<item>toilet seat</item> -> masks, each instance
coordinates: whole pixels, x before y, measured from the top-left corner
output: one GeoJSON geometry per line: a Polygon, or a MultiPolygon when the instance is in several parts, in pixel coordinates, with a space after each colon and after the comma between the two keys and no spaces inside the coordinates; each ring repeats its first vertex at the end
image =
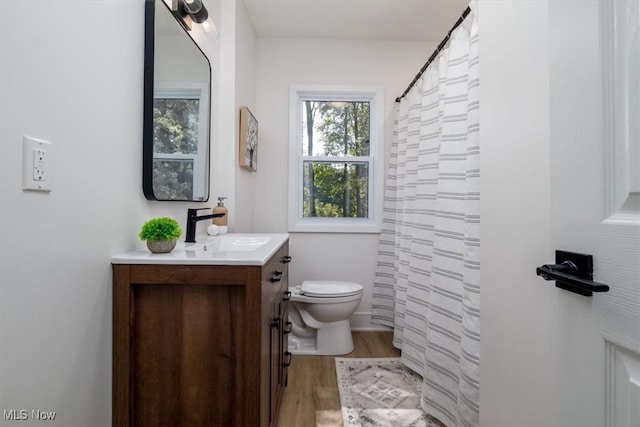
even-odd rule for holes
{"type": "Polygon", "coordinates": [[[336,298],[357,295],[361,293],[363,288],[362,285],[353,282],[331,281],[314,281],[308,280],[303,282],[300,288],[300,295],[318,298],[336,298]]]}

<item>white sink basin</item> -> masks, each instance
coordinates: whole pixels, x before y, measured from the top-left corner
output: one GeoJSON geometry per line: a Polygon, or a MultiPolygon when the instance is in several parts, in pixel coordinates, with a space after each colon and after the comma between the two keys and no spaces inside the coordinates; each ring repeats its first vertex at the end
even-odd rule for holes
{"type": "Polygon", "coordinates": [[[210,265],[264,265],[269,258],[288,240],[288,234],[247,234],[232,233],[228,234],[210,237],[204,241],[195,243],[189,243],[179,242],[174,250],[167,254],[152,254],[146,249],[115,256],[111,260],[112,264],[177,264],[210,265]]]}
{"type": "Polygon", "coordinates": [[[194,252],[200,256],[209,256],[221,252],[250,252],[257,251],[272,239],[272,236],[264,235],[248,235],[229,234],[214,237],[209,241],[185,247],[185,251],[194,252]]]}

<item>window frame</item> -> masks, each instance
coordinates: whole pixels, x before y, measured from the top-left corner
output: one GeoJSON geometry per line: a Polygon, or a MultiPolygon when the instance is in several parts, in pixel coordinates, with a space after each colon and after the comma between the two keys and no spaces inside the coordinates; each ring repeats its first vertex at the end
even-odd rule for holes
{"type": "Polygon", "coordinates": [[[289,181],[288,232],[375,233],[380,233],[382,224],[384,169],[384,89],[380,86],[312,85],[290,85],[289,120],[289,181]],[[368,156],[348,156],[340,157],[303,155],[302,102],[311,98],[315,101],[366,101],[370,103],[370,150],[368,156]],[[368,209],[368,218],[322,217],[303,217],[304,161],[339,163],[343,162],[352,164],[364,162],[369,164],[368,209]]]}

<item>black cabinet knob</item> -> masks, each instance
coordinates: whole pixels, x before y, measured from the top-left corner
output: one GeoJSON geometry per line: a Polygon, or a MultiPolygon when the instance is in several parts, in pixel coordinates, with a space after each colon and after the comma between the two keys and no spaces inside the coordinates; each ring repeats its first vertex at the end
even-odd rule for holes
{"type": "Polygon", "coordinates": [[[273,274],[271,278],[271,282],[274,283],[281,281],[283,273],[282,271],[276,270],[273,274]]]}
{"type": "Polygon", "coordinates": [[[283,367],[287,368],[288,367],[291,365],[292,355],[292,353],[287,351],[284,352],[284,357],[289,359],[287,359],[283,364],[283,367]]]}

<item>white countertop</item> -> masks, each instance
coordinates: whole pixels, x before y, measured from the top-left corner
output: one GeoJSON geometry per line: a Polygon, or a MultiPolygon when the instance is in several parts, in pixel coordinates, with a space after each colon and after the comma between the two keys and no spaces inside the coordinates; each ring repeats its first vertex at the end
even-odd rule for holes
{"type": "Polygon", "coordinates": [[[163,254],[154,254],[146,249],[113,256],[111,260],[111,264],[147,264],[170,265],[244,265],[261,266],[265,264],[289,238],[289,234],[230,233],[216,236],[210,236],[205,240],[192,243],[178,242],[176,247],[171,253],[163,254]]]}

